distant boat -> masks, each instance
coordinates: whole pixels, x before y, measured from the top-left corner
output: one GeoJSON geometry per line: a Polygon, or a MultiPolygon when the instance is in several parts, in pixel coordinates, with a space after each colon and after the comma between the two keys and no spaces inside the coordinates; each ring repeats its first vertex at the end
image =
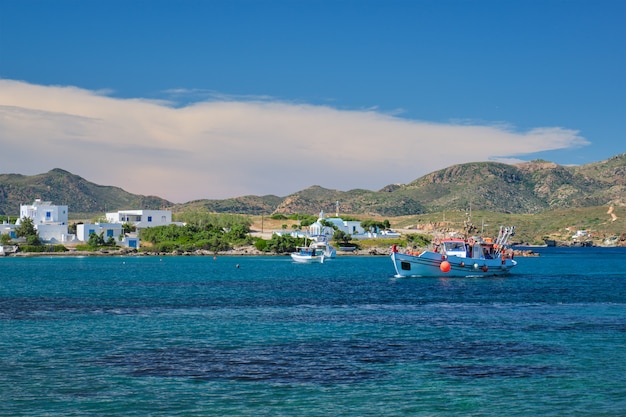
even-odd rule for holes
{"type": "Polygon", "coordinates": [[[6,246],[4,245],[0,245],[0,256],[4,256],[9,254],[16,253],[18,250],[18,246],[16,245],[10,245],[6,246]]]}
{"type": "Polygon", "coordinates": [[[356,250],[358,248],[355,246],[340,246],[339,249],[340,251],[345,252],[352,252],[356,250]]]}
{"type": "Polygon", "coordinates": [[[509,237],[513,235],[514,228],[501,228],[498,238],[494,241],[488,238],[472,237],[468,239],[451,238],[442,240],[436,243],[433,249],[418,253],[400,253],[395,244],[392,248],[391,257],[397,277],[441,277],[445,276],[458,277],[493,276],[508,274],[517,263],[513,258],[513,252],[507,244],[509,237]]]}
{"type": "Polygon", "coordinates": [[[301,263],[323,263],[325,258],[323,250],[311,247],[299,247],[297,251],[290,254],[291,258],[296,262],[301,263]]]}

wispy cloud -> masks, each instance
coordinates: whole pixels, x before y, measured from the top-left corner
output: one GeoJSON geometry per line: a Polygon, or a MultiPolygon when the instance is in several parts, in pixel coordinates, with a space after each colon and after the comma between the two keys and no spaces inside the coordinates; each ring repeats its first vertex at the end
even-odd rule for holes
{"type": "Polygon", "coordinates": [[[204,198],[224,198],[252,194],[258,195],[273,194],[284,196],[312,185],[343,190],[357,188],[378,189],[388,184],[409,182],[427,173],[453,164],[474,161],[514,159],[538,152],[582,146],[589,144],[577,131],[559,127],[538,127],[522,133],[504,124],[441,124],[408,120],[379,112],[376,108],[364,110],[340,110],[331,107],[283,102],[268,98],[215,98],[219,95],[181,107],[166,101],[112,98],[101,91],[92,91],[71,87],[35,85],[11,80],[0,80],[0,168],[3,173],[37,174],[56,167],[63,168],[99,184],[119,186],[133,193],[158,195],[175,202],[204,198]]]}

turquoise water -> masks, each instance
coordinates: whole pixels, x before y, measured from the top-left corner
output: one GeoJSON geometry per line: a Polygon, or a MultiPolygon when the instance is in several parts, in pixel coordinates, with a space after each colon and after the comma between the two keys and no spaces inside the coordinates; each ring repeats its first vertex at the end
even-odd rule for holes
{"type": "Polygon", "coordinates": [[[579,248],[566,250],[546,249],[539,258],[520,258],[515,272],[507,278],[432,278],[396,279],[388,257],[343,257],[320,264],[294,264],[288,257],[144,257],[75,258],[0,258],[0,415],[13,416],[380,416],[625,415],[626,407],[626,249],[579,248]]]}

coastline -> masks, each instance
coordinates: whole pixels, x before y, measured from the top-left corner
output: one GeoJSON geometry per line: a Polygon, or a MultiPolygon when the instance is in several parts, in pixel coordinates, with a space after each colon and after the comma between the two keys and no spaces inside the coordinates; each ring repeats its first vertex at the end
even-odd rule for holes
{"type": "MultiPolygon", "coordinates": [[[[131,257],[154,256],[162,257],[167,256],[204,256],[208,257],[221,256],[289,256],[288,252],[284,253],[262,252],[252,246],[237,248],[227,251],[212,252],[207,250],[185,251],[161,252],[156,252],[129,250],[69,251],[61,252],[18,252],[4,255],[6,257],[98,257],[127,256],[131,257]]],[[[389,254],[389,249],[373,248],[371,249],[357,250],[350,252],[337,252],[337,257],[350,256],[385,256],[389,254]]]]}
{"type": "MultiPolygon", "coordinates": [[[[154,256],[162,257],[173,256],[204,256],[208,257],[225,256],[274,256],[278,257],[285,256],[289,256],[289,252],[283,253],[271,253],[260,251],[251,245],[224,251],[214,252],[206,250],[199,250],[188,252],[184,251],[162,252],[138,251],[134,249],[123,248],[115,250],[79,251],[73,250],[62,252],[19,252],[7,254],[4,257],[98,257],[127,256],[131,257],[154,256]]],[[[373,248],[359,249],[348,252],[337,251],[337,257],[360,256],[388,256],[390,253],[390,248],[382,247],[371,247],[373,248]]],[[[540,255],[530,249],[514,249],[514,255],[524,257],[540,255]]]]}

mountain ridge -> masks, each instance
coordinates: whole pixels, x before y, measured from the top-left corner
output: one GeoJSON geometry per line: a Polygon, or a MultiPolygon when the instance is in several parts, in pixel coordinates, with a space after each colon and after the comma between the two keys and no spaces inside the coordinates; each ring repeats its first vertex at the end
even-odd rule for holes
{"type": "Polygon", "coordinates": [[[147,209],[156,209],[166,206],[171,206],[172,203],[159,197],[132,194],[125,191],[121,187],[99,185],[88,181],[81,177],[59,168],[54,168],[46,173],[29,176],[18,174],[0,174],[0,215],[19,215],[19,204],[31,204],[36,198],[58,205],[67,205],[70,211],[76,213],[103,213],[109,210],[140,207],[147,209]]]}
{"type": "Polygon", "coordinates": [[[454,165],[422,176],[407,184],[390,184],[377,191],[358,189],[343,191],[329,189],[315,185],[284,197],[273,195],[258,196],[252,195],[219,200],[204,199],[176,204],[160,197],[131,194],[119,187],[94,184],[61,168],[55,168],[46,173],[29,176],[18,174],[0,174],[0,215],[18,215],[20,204],[27,204],[38,198],[60,205],[67,205],[72,213],[101,213],[123,209],[158,209],[167,207],[175,212],[191,210],[204,210],[221,213],[234,213],[251,215],[272,214],[316,213],[321,210],[332,213],[338,209],[341,213],[391,217],[449,210],[465,210],[469,208],[505,213],[536,213],[548,210],[608,205],[626,205],[626,152],[601,161],[578,166],[566,166],[543,160],[537,160],[511,165],[495,162],[473,162],[454,165]]]}

